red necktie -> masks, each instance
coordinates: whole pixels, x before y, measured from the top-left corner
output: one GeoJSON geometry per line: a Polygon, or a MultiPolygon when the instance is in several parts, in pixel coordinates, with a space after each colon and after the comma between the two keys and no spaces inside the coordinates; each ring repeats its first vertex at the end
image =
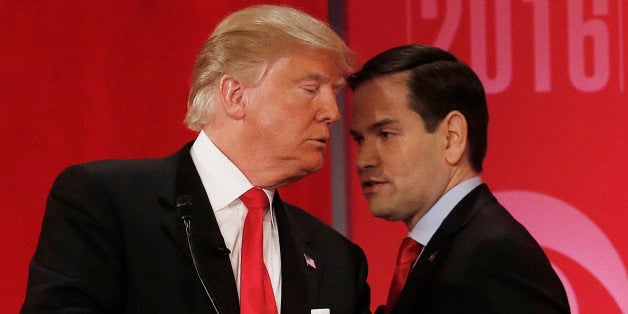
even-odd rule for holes
{"type": "Polygon", "coordinates": [[[268,199],[265,193],[260,189],[256,188],[252,188],[242,195],[240,199],[244,204],[248,210],[244,225],[242,239],[241,266],[240,289],[240,302],[241,314],[247,314],[262,313],[267,314],[277,313],[274,295],[268,272],[263,260],[263,216],[265,207],[268,205],[268,199]]]}
{"type": "Polygon", "coordinates": [[[421,250],[422,246],[410,237],[405,237],[402,242],[398,253],[396,266],[389,291],[388,297],[385,308],[385,314],[391,313],[392,310],[396,302],[405,283],[413,263],[417,258],[421,250]]]}

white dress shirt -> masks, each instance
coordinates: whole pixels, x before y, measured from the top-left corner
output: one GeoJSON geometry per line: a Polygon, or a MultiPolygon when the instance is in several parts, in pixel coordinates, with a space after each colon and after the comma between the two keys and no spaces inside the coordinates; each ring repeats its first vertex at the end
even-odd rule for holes
{"type": "MultiPolygon", "coordinates": [[[[231,251],[230,259],[239,295],[240,295],[240,276],[242,232],[247,210],[238,198],[253,186],[240,170],[219,150],[202,130],[192,146],[190,151],[192,159],[201,179],[202,183],[207,194],[226,246],[231,251]]],[[[264,253],[264,261],[269,274],[275,297],[278,312],[280,312],[281,298],[281,265],[279,239],[274,213],[272,209],[272,204],[275,190],[262,189],[269,197],[270,209],[265,210],[263,221],[264,253]]]]}
{"type": "Polygon", "coordinates": [[[469,193],[478,186],[482,184],[482,180],[477,176],[462,182],[455,186],[438,199],[437,201],[415,225],[409,233],[409,236],[425,247],[445,219],[457,204],[469,193]]]}

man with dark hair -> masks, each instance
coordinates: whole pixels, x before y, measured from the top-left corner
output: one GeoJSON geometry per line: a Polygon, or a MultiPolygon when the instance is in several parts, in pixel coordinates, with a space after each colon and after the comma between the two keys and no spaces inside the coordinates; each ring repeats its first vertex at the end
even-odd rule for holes
{"type": "Polygon", "coordinates": [[[407,45],[388,50],[373,58],[347,80],[354,92],[351,125],[351,133],[358,147],[356,162],[363,192],[369,203],[372,215],[392,221],[403,221],[409,231],[401,246],[386,305],[377,309],[380,313],[568,313],[569,307],[565,291],[543,250],[523,226],[515,220],[495,198],[479,177],[487,145],[488,112],[483,87],[477,76],[468,66],[446,51],[433,47],[417,45],[407,45]]]}

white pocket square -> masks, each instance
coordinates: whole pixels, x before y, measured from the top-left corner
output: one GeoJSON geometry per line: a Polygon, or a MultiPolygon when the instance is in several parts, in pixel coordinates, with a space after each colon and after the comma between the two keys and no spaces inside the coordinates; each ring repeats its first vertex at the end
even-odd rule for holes
{"type": "Polygon", "coordinates": [[[311,309],[311,314],[330,314],[330,309],[311,309]]]}

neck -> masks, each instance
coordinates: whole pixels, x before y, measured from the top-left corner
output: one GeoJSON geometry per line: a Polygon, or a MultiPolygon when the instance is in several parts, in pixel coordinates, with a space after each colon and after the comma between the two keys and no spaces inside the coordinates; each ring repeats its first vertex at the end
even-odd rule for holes
{"type": "Polygon", "coordinates": [[[409,219],[403,222],[410,231],[414,226],[431,208],[440,198],[456,186],[461,183],[478,175],[478,173],[474,171],[470,165],[457,165],[452,167],[450,173],[449,180],[442,190],[436,198],[432,200],[431,205],[425,208],[419,213],[413,216],[409,219]]]}
{"type": "Polygon", "coordinates": [[[464,164],[454,166],[452,169],[450,178],[451,178],[443,194],[447,192],[457,185],[467,180],[477,176],[478,174],[471,166],[469,163],[462,163],[464,164]]]}

